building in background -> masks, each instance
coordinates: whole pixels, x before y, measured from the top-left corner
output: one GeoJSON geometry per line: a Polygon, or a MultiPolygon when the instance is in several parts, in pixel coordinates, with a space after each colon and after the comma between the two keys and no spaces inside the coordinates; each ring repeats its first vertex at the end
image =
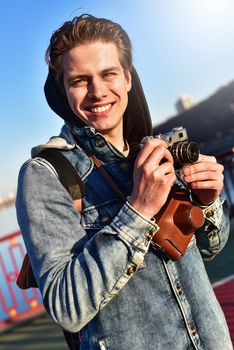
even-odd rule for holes
{"type": "Polygon", "coordinates": [[[176,109],[178,114],[182,113],[187,110],[193,107],[195,103],[193,101],[191,97],[187,95],[183,95],[179,97],[175,104],[176,109]]]}
{"type": "Polygon", "coordinates": [[[16,195],[15,192],[10,192],[7,196],[4,197],[0,197],[0,210],[7,207],[11,206],[15,204],[16,195]]]}

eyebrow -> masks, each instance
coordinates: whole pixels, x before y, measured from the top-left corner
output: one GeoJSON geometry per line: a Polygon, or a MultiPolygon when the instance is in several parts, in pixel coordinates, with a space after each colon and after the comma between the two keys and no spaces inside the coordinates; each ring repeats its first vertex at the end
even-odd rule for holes
{"type": "Polygon", "coordinates": [[[102,74],[107,72],[110,71],[120,71],[120,68],[117,66],[110,66],[112,67],[108,67],[101,71],[102,74]]]}

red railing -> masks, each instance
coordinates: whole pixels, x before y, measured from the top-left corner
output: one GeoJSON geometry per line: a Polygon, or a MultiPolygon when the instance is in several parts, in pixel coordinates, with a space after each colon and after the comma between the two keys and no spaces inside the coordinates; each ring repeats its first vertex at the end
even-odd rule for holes
{"type": "Polygon", "coordinates": [[[15,232],[0,238],[0,315],[0,331],[6,330],[13,325],[24,320],[44,312],[41,296],[38,289],[22,290],[17,287],[16,281],[25,253],[25,246],[20,231],[15,232]]]}

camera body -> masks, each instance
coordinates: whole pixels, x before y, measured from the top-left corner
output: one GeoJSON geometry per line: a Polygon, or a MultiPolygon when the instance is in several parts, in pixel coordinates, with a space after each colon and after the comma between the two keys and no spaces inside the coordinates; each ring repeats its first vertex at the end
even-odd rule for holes
{"type": "Polygon", "coordinates": [[[188,135],[186,129],[181,126],[179,127],[174,127],[171,131],[164,134],[159,134],[152,136],[143,138],[143,142],[150,138],[157,138],[161,139],[167,143],[168,149],[172,155],[174,162],[174,166],[175,170],[180,170],[185,164],[192,163],[196,162],[198,160],[200,152],[198,145],[194,142],[190,142],[188,139],[188,135]]]}

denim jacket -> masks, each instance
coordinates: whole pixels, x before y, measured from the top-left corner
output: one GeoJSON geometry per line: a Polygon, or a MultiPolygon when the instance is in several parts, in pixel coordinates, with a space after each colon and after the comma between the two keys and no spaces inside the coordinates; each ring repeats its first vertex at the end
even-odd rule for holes
{"type": "Polygon", "coordinates": [[[132,175],[136,153],[132,146],[129,156],[125,157],[107,142],[102,135],[90,127],[78,128],[74,127],[71,134],[69,126],[64,126],[59,138],[52,139],[48,144],[33,149],[34,154],[44,147],[58,147],[76,168],[85,186],[86,193],[83,199],[83,209],[81,214],[77,212],[70,197],[59,180],[53,167],[44,159],[37,157],[28,161],[22,166],[19,176],[17,199],[16,203],[18,219],[36,279],[43,297],[44,306],[56,323],[70,332],[80,331],[80,350],[173,350],[231,350],[232,346],[224,316],[215,296],[203,264],[203,258],[210,259],[220,251],[227,241],[229,230],[229,222],[224,203],[218,201],[217,214],[204,208],[206,218],[204,226],[196,232],[185,255],[179,261],[173,262],[160,253],[153,252],[150,247],[151,238],[160,229],[157,224],[145,218],[127,203],[121,203],[111,188],[82,148],[87,149],[97,156],[126,197],[131,194],[133,183],[132,175]],[[81,146],[76,145],[76,138],[81,146]]]}

